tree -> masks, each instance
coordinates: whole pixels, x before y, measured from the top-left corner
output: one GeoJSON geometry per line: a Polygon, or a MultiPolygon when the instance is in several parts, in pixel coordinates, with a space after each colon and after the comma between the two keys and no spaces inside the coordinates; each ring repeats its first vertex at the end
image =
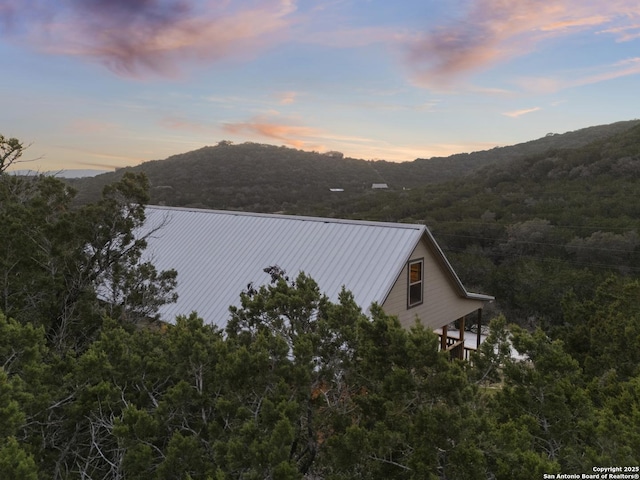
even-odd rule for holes
{"type": "Polygon", "coordinates": [[[0,220],[5,227],[0,232],[0,306],[5,313],[19,321],[44,326],[49,342],[61,350],[69,347],[82,348],[96,335],[105,313],[133,323],[143,318],[152,318],[162,304],[173,301],[176,271],[158,272],[152,264],[140,261],[147,241],[138,233],[145,220],[144,206],[148,198],[148,183],[144,175],[126,174],[118,184],[105,187],[103,197],[99,202],[78,208],[72,206],[74,191],[56,178],[44,176],[18,177],[2,173],[0,177],[0,220]]]}
{"type": "Polygon", "coordinates": [[[2,471],[3,478],[7,480],[38,480],[38,470],[35,462],[33,456],[26,453],[14,437],[9,437],[6,442],[0,444],[0,471],[2,471]]]}
{"type": "Polygon", "coordinates": [[[25,148],[23,144],[16,138],[7,138],[0,134],[0,174],[2,174],[11,166],[15,163],[18,162],[24,152],[25,148]]]}
{"type": "Polygon", "coordinates": [[[88,282],[107,303],[108,313],[111,317],[118,318],[134,323],[143,318],[155,318],[159,307],[166,303],[172,303],[178,297],[173,291],[176,284],[177,271],[158,272],[151,262],[141,262],[142,255],[146,246],[146,239],[162,228],[162,224],[153,226],[142,236],[139,232],[145,221],[145,206],[149,199],[149,187],[147,178],[142,174],[126,173],[118,183],[105,187],[102,198],[99,202],[80,208],[77,212],[79,223],[80,234],[85,240],[83,254],[84,271],[75,289],[82,290],[83,282],[88,282]]]}
{"type": "Polygon", "coordinates": [[[492,410],[496,416],[498,427],[495,433],[499,445],[495,456],[492,461],[497,472],[502,472],[499,478],[530,478],[531,472],[515,476],[511,473],[507,476],[507,465],[534,463],[538,472],[569,471],[586,471],[589,466],[582,453],[589,443],[588,434],[594,413],[578,363],[565,352],[561,341],[551,341],[539,328],[532,334],[514,326],[512,340],[514,348],[526,357],[525,361],[508,361],[504,368],[504,387],[495,394],[492,410]],[[504,452],[509,452],[507,459],[502,457],[504,452]]]}
{"type": "Polygon", "coordinates": [[[477,351],[472,353],[472,359],[473,367],[470,371],[470,376],[473,381],[478,384],[483,385],[493,384],[502,382],[503,378],[502,371],[505,365],[511,360],[512,354],[511,349],[510,334],[506,325],[506,318],[502,315],[490,321],[490,333],[477,351]]]}
{"type": "Polygon", "coordinates": [[[243,411],[242,404],[249,408],[236,431],[249,431],[252,439],[241,437],[242,441],[225,440],[220,455],[260,477],[269,477],[276,467],[285,469],[297,478],[304,475],[332,478],[481,478],[484,467],[482,452],[469,440],[474,437],[477,420],[473,407],[474,391],[460,365],[449,362],[446,355],[438,352],[438,336],[419,325],[409,331],[403,329],[396,318],[385,315],[380,306],[371,306],[371,318],[364,316],[350,294],[344,291],[335,305],[321,295],[315,282],[302,274],[291,282],[280,271],[273,284],[244,294],[241,308],[234,309],[227,329],[229,347],[241,357],[229,364],[237,366],[232,377],[239,380],[231,391],[245,399],[231,411],[243,411]],[[279,459],[279,463],[252,463],[264,458],[279,459]],[[238,451],[239,445],[251,445],[238,451]]]}
{"type": "Polygon", "coordinates": [[[619,380],[625,381],[640,374],[640,315],[637,308],[637,302],[640,297],[640,282],[636,280],[622,280],[612,276],[598,286],[592,298],[582,300],[574,295],[568,296],[563,304],[563,326],[555,330],[555,335],[564,341],[570,354],[578,360],[588,378],[596,378],[606,374],[610,371],[615,371],[619,380]]]}
{"type": "MultiPolygon", "coordinates": [[[[233,377],[244,380],[241,385],[251,385],[251,391],[245,393],[251,411],[255,408],[257,423],[243,421],[245,428],[255,436],[253,441],[247,440],[255,449],[254,458],[261,458],[268,454],[279,461],[269,467],[294,472],[298,476],[310,473],[320,453],[322,443],[331,433],[328,421],[346,389],[343,379],[346,359],[352,354],[348,340],[349,331],[362,313],[345,291],[338,306],[332,306],[320,292],[316,283],[302,273],[293,281],[289,281],[283,272],[272,267],[272,285],[261,287],[258,291],[244,293],[241,298],[242,308],[232,308],[232,316],[227,328],[230,344],[241,358],[253,358],[254,368],[248,373],[244,367],[233,377]],[[261,436],[259,432],[269,424],[276,435],[261,436]],[[257,372],[258,378],[251,377],[257,372]]],[[[238,457],[234,462],[248,464],[238,457]]],[[[236,384],[236,389],[241,392],[245,389],[236,384]]],[[[254,465],[257,474],[261,467],[254,465]]]]}
{"type": "Polygon", "coordinates": [[[37,479],[38,470],[29,446],[30,437],[26,432],[25,425],[36,422],[37,412],[46,408],[45,377],[50,370],[43,363],[46,353],[43,331],[28,325],[24,326],[12,319],[7,319],[0,311],[0,469],[4,478],[13,479],[37,479]]]}
{"type": "Polygon", "coordinates": [[[623,272],[627,270],[630,265],[633,254],[640,242],[640,238],[635,230],[631,230],[621,234],[617,234],[610,232],[596,231],[586,238],[575,237],[566,246],[567,251],[574,254],[579,262],[598,264],[609,266],[617,266],[623,272]]]}

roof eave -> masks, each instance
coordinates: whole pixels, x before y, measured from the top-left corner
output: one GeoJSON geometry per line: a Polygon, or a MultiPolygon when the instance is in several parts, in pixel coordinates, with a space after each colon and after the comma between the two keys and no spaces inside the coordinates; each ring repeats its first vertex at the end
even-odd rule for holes
{"type": "Polygon", "coordinates": [[[488,295],[469,292],[466,289],[439,245],[430,231],[425,225],[424,234],[426,237],[434,252],[443,265],[450,276],[462,297],[468,299],[472,300],[489,302],[495,300],[495,297],[488,295]]]}
{"type": "Polygon", "coordinates": [[[491,302],[495,300],[495,297],[490,295],[474,293],[470,292],[466,292],[466,298],[473,300],[485,301],[486,302],[491,302]]]}

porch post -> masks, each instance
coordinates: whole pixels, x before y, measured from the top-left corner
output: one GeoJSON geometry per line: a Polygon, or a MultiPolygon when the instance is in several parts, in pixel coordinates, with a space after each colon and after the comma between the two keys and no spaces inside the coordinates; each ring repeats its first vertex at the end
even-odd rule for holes
{"type": "Polygon", "coordinates": [[[477,344],[476,346],[478,350],[479,350],[481,343],[481,335],[482,315],[482,308],[478,308],[477,321],[477,344]]]}
{"type": "Polygon", "coordinates": [[[445,351],[447,348],[448,327],[449,326],[445,324],[442,328],[441,340],[441,344],[440,347],[442,351],[445,351]]]}
{"type": "Polygon", "coordinates": [[[462,317],[461,317],[459,322],[460,328],[460,334],[459,339],[463,344],[464,346],[464,342],[465,322],[465,316],[464,316],[462,317]]]}

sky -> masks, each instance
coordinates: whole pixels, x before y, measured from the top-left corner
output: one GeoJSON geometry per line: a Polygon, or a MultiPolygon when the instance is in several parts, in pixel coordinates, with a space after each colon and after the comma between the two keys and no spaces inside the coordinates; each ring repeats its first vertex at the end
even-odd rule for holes
{"type": "Polygon", "coordinates": [[[0,135],[17,138],[29,146],[16,168],[43,171],[70,169],[111,169],[159,159],[225,141],[262,143],[319,152],[338,151],[355,158],[405,161],[516,144],[556,133],[637,118],[640,105],[640,2],[629,0],[265,0],[0,0],[0,135]]]}

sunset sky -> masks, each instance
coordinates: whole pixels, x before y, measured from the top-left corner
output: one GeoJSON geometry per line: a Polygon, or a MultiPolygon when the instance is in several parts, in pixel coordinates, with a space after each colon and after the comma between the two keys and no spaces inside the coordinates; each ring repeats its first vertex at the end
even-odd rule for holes
{"type": "Polygon", "coordinates": [[[636,0],[398,0],[0,0],[0,133],[31,145],[24,158],[37,160],[16,166],[43,171],[66,169],[109,169],[163,158],[227,140],[238,143],[249,141],[317,151],[337,150],[356,158],[404,161],[515,144],[546,135],[640,117],[640,3],[636,0]]]}

